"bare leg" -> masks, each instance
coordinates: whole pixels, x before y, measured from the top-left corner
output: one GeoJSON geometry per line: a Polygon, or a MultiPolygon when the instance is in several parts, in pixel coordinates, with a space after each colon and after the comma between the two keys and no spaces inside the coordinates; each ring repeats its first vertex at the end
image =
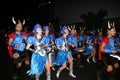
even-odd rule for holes
{"type": "Polygon", "coordinates": [[[14,65],[14,70],[13,75],[13,79],[18,79],[18,74],[20,67],[21,69],[22,63],[23,62],[19,62],[19,63],[16,64],[18,65],[14,65]]]}
{"type": "Polygon", "coordinates": [[[70,65],[69,68],[70,68],[69,71],[69,75],[73,77],[73,78],[77,78],[76,77],[73,73],[73,61],[71,57],[69,55],[68,57],[68,61],[70,65]]]}
{"type": "Polygon", "coordinates": [[[45,68],[46,66],[46,72],[47,80],[51,80],[51,71],[50,67],[51,67],[50,63],[47,58],[46,64],[45,68]]]}
{"type": "Polygon", "coordinates": [[[59,78],[60,72],[64,69],[66,68],[66,63],[64,64],[59,68],[57,72],[56,77],[59,78]]]}

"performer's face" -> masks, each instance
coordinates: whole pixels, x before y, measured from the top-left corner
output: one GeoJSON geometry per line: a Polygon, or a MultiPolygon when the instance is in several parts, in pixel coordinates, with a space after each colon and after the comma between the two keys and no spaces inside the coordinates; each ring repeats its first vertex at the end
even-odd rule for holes
{"type": "Polygon", "coordinates": [[[48,28],[45,32],[45,34],[49,34],[49,31],[48,28]]]}
{"type": "Polygon", "coordinates": [[[117,29],[113,28],[107,32],[112,36],[115,36],[116,34],[116,30],[117,29]]]}
{"type": "Polygon", "coordinates": [[[67,29],[64,30],[67,36],[69,33],[68,29],[67,29]]]}
{"type": "Polygon", "coordinates": [[[102,36],[102,32],[99,32],[99,36],[102,36]]]}
{"type": "Polygon", "coordinates": [[[42,35],[42,29],[41,28],[37,28],[37,33],[40,35],[42,35]]]}
{"type": "Polygon", "coordinates": [[[81,30],[80,33],[83,34],[84,32],[84,30],[81,30]]]}
{"type": "Polygon", "coordinates": [[[16,31],[17,31],[21,32],[22,30],[22,24],[16,24],[16,31]]]}
{"type": "Polygon", "coordinates": [[[76,30],[72,30],[71,33],[72,35],[76,34],[76,30]]]}

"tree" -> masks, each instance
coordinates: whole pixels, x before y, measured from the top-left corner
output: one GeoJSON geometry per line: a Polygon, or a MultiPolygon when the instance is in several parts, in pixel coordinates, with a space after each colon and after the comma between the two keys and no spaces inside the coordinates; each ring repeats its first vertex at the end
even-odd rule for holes
{"type": "Polygon", "coordinates": [[[102,25],[104,18],[104,17],[108,15],[108,12],[105,10],[100,9],[96,14],[92,12],[89,11],[87,14],[82,14],[81,13],[80,18],[82,18],[86,24],[89,30],[90,29],[92,28],[90,27],[95,28],[100,28],[102,25]]]}

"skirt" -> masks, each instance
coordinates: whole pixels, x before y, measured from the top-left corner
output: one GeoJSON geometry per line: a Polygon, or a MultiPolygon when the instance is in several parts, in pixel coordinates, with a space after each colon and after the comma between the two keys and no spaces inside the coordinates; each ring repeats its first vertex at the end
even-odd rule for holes
{"type": "Polygon", "coordinates": [[[59,50],[56,57],[56,65],[58,65],[59,66],[64,64],[68,62],[67,56],[68,57],[69,56],[73,59],[71,52],[67,51],[65,51],[59,50]]]}

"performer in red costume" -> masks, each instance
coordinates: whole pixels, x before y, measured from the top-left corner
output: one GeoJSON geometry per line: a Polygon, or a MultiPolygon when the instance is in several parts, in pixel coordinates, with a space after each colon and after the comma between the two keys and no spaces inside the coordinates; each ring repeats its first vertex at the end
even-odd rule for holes
{"type": "Polygon", "coordinates": [[[15,31],[13,33],[9,34],[8,47],[8,52],[10,56],[13,61],[14,67],[13,79],[18,79],[18,74],[17,76],[18,72],[18,70],[19,72],[23,62],[24,60],[26,65],[27,64],[28,67],[29,63],[29,58],[28,54],[25,49],[26,43],[27,34],[24,32],[22,32],[23,26],[24,23],[21,23],[21,22],[19,19],[17,23],[13,18],[13,21],[15,25],[15,31]]]}
{"type": "Polygon", "coordinates": [[[119,49],[118,51],[114,45],[114,40],[115,42],[114,37],[116,34],[116,30],[114,26],[114,23],[111,23],[111,24],[108,22],[107,36],[103,38],[103,39],[100,44],[99,49],[99,55],[98,60],[102,62],[104,66],[103,69],[98,71],[97,74],[97,79],[100,80],[118,80],[119,74],[118,75],[119,71],[119,60],[116,58],[111,56],[117,55],[119,53],[119,49]],[[106,79],[102,79],[105,78],[106,77],[106,79]]]}

